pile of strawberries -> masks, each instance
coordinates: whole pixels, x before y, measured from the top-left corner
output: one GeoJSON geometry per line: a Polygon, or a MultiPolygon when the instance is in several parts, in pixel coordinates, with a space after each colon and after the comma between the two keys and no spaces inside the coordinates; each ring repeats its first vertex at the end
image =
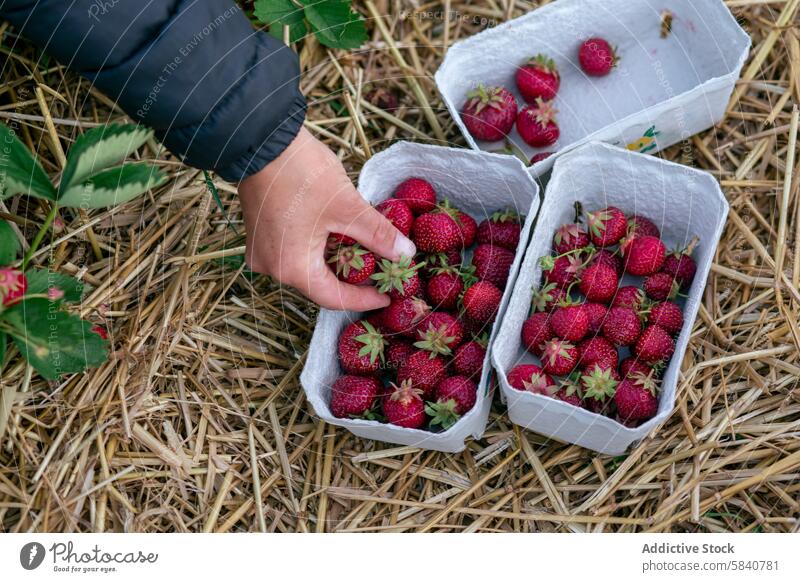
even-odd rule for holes
{"type": "Polygon", "coordinates": [[[562,225],[553,236],[553,255],[539,258],[544,280],[541,287],[534,291],[531,316],[523,323],[521,337],[523,346],[538,358],[542,365],[520,364],[507,374],[508,383],[515,389],[549,396],[612,418],[628,426],[636,426],[657,414],[660,376],[675,350],[674,339],[683,327],[683,312],[675,299],[691,285],[697,268],[690,254],[697,243],[696,238],[684,249],[668,253],[655,223],[641,215],[626,216],[619,208],[611,206],[598,211],[586,213],[585,221],[562,225]],[[621,285],[622,274],[630,275],[637,284],[621,285]]]}
{"type": "Polygon", "coordinates": [[[330,407],[334,416],[342,418],[363,418],[415,429],[446,430],[474,406],[491,327],[495,319],[520,238],[522,218],[511,210],[498,212],[478,224],[471,216],[438,197],[433,186],[421,178],[410,178],[399,185],[391,197],[375,207],[416,244],[418,255],[394,262],[377,257],[346,236],[336,234],[329,238],[328,260],[341,280],[355,284],[372,282],[392,299],[390,305],[346,326],[338,341],[338,358],[344,374],[333,384],[330,407]],[[471,264],[465,264],[465,254],[472,249],[471,264]]]}
{"type": "MultiPolygon", "coordinates": [[[[552,145],[559,139],[560,130],[555,118],[557,111],[554,106],[554,101],[560,86],[560,76],[554,60],[541,53],[517,68],[515,80],[518,91],[527,104],[519,109],[514,95],[507,89],[501,86],[479,86],[469,93],[461,111],[461,117],[470,134],[476,139],[486,141],[497,141],[505,139],[516,123],[517,130],[521,138],[531,147],[542,148],[552,145]]],[[[591,38],[582,43],[578,52],[578,60],[583,71],[589,76],[603,76],[608,74],[618,61],[614,48],[603,38],[591,38]]],[[[536,153],[529,162],[534,164],[548,157],[553,152],[547,151],[536,153]]]]}

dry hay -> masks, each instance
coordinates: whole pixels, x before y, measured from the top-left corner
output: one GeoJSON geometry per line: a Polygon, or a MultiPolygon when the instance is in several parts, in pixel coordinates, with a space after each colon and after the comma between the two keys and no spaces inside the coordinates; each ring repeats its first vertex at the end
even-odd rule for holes
{"type": "MultiPolygon", "coordinates": [[[[799,1],[729,0],[755,42],[724,123],[661,155],[709,170],[720,180],[732,209],[683,366],[675,412],[659,430],[624,457],[610,458],[516,429],[496,402],[485,437],[456,456],[370,442],[314,420],[298,383],[316,311],[307,301],[265,277],[248,277],[241,264],[242,224],[234,188],[216,179],[226,214],[216,207],[200,172],[184,167],[152,143],[147,154],[171,175],[170,183],[123,207],[83,216],[62,210],[63,228],[37,256],[95,286],[81,307],[84,315],[112,329],[114,358],[100,369],[49,384],[30,374],[14,352],[4,372],[0,402],[0,531],[666,531],[797,531],[799,522],[800,406],[797,389],[799,372],[800,173],[785,166],[795,142],[800,84],[799,1]]],[[[366,157],[396,139],[462,143],[431,81],[446,45],[481,28],[481,19],[500,21],[526,12],[533,3],[510,0],[418,4],[419,13],[398,18],[412,3],[380,1],[358,4],[369,21],[371,40],[362,52],[333,53],[311,39],[302,44],[303,87],[312,102],[307,126],[335,149],[354,177],[366,157]],[[399,92],[402,108],[389,114],[365,101],[366,82],[399,92]]],[[[9,52],[15,34],[3,24],[3,56],[9,59],[0,88],[0,119],[17,121],[25,141],[39,153],[52,176],[80,128],[125,117],[107,98],[23,42],[9,52]]],[[[0,217],[14,222],[31,239],[45,215],[35,202],[17,196],[0,206],[0,217]]]]}

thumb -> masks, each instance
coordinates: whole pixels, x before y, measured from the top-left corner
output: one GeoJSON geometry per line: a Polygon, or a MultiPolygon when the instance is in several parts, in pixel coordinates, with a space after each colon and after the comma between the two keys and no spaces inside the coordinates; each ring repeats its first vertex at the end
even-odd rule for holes
{"type": "Polygon", "coordinates": [[[365,247],[380,256],[395,261],[402,256],[413,257],[416,252],[415,245],[398,230],[394,226],[386,217],[359,197],[358,205],[354,213],[352,208],[346,209],[351,220],[340,225],[340,232],[353,238],[365,247]]]}

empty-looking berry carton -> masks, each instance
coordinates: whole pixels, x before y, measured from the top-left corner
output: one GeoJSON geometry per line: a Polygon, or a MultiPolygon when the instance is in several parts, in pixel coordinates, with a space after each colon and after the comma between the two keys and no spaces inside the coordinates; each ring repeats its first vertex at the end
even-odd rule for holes
{"type": "MultiPolygon", "coordinates": [[[[728,205],[715,179],[708,173],[606,144],[591,143],[569,152],[556,161],[544,198],[531,241],[493,347],[492,358],[511,421],[516,424],[541,434],[607,454],[621,454],[632,443],[643,438],[666,418],[673,409],[680,368],[728,210],[728,205]],[[626,426],[616,419],[568,403],[554,397],[512,388],[506,376],[518,364],[539,364],[540,360],[523,347],[521,337],[523,324],[529,316],[534,290],[541,287],[543,272],[539,259],[552,253],[554,234],[560,226],[574,222],[576,201],[587,211],[597,211],[613,205],[628,215],[635,214],[649,218],[661,231],[661,238],[667,249],[684,248],[695,238],[699,239],[691,253],[698,268],[691,284],[678,301],[683,310],[683,324],[674,340],[674,352],[662,374],[657,411],[653,417],[637,426],[626,426]]],[[[619,286],[635,284],[629,275],[624,275],[619,286]]],[[[619,359],[629,355],[622,348],[619,359]]]]}
{"type": "Polygon", "coordinates": [[[475,405],[447,430],[440,432],[406,428],[372,420],[357,418],[337,418],[331,413],[330,403],[332,385],[342,373],[337,356],[337,345],[340,334],[347,325],[361,318],[363,314],[322,309],[319,314],[300,382],[316,414],[324,421],[345,427],[357,436],[387,442],[446,452],[457,452],[464,449],[467,436],[479,438],[485,430],[492,398],[490,353],[492,343],[510,295],[539,205],[539,188],[522,163],[512,156],[499,156],[468,150],[401,142],[370,158],[359,175],[359,190],[367,201],[376,204],[390,197],[401,182],[413,177],[423,178],[434,186],[440,199],[445,198],[479,222],[501,209],[511,208],[525,217],[521,230],[520,240],[489,340],[489,349],[483,363],[483,371],[477,386],[477,399],[475,405]]]}
{"type": "MultiPolygon", "coordinates": [[[[514,81],[518,67],[539,53],[553,59],[560,75],[560,87],[553,101],[561,137],[551,146],[533,149],[522,140],[515,127],[507,137],[529,161],[534,154],[548,152],[560,153],[587,141],[603,141],[640,152],[655,152],[709,127],[721,119],[748,52],[750,39],[721,0],[557,0],[518,18],[489,29],[451,46],[435,78],[443,99],[471,148],[492,151],[504,148],[504,142],[476,141],[468,132],[459,114],[469,93],[480,84],[504,87],[513,93],[520,108],[525,104],[514,81]],[[600,37],[614,46],[618,62],[607,76],[591,77],[582,71],[578,58],[579,48],[586,39],[600,37]]],[[[537,177],[551,168],[556,156],[551,156],[531,168],[537,177]]]]}

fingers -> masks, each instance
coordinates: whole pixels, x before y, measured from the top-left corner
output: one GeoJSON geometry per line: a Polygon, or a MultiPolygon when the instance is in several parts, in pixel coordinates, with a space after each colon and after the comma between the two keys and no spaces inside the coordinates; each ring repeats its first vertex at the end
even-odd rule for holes
{"type": "Polygon", "coordinates": [[[341,224],[341,232],[355,239],[365,247],[380,256],[395,261],[402,256],[413,257],[416,252],[414,244],[398,230],[394,226],[387,218],[364,201],[360,199],[361,201],[355,210],[351,207],[346,209],[349,222],[341,224]]]}
{"type": "Polygon", "coordinates": [[[357,286],[344,283],[337,279],[333,272],[325,266],[321,273],[317,273],[316,281],[305,289],[300,289],[307,297],[322,307],[335,310],[367,311],[386,307],[390,302],[389,296],[378,293],[374,286],[357,286]]]}

